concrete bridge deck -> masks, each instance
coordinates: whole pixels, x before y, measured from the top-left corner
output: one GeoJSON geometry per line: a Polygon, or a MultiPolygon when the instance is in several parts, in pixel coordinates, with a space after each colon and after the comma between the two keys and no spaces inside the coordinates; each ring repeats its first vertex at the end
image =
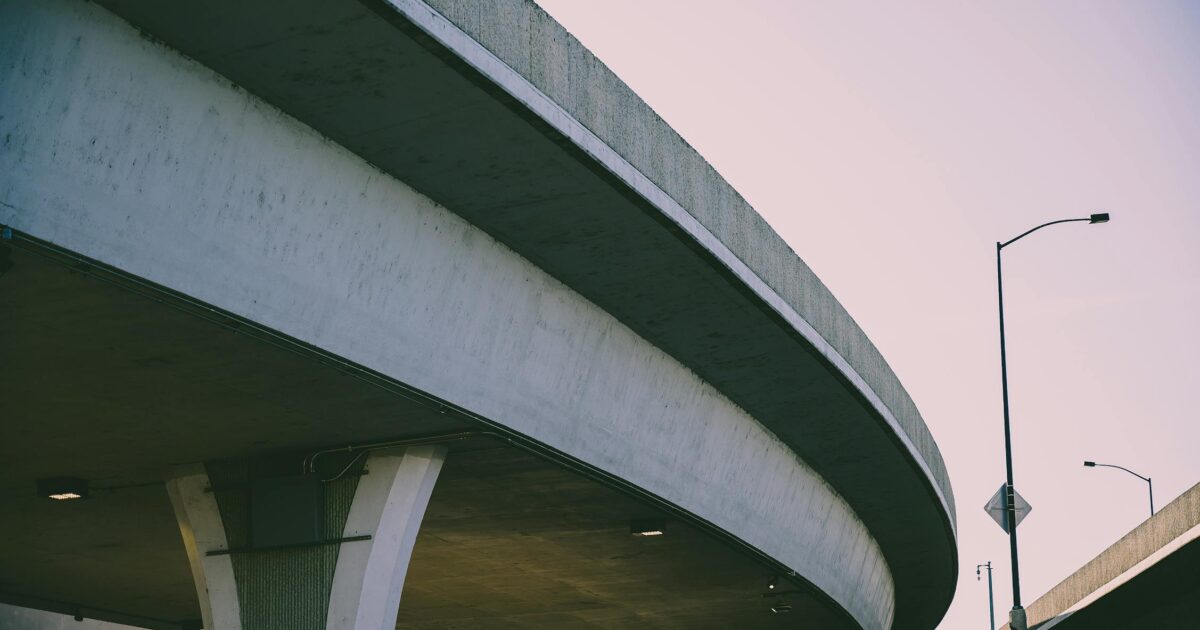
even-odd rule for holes
{"type": "MultiPolygon", "coordinates": [[[[97,4],[8,2],[1,25],[0,223],[14,227],[25,248],[90,261],[131,286],[142,281],[270,339],[284,339],[324,360],[436,403],[431,407],[384,411],[396,403],[330,385],[329,403],[289,403],[299,366],[283,361],[252,371],[257,346],[242,344],[213,356],[214,332],[179,336],[179,381],[199,384],[182,413],[165,414],[181,391],[164,387],[158,406],[145,402],[145,389],[120,392],[123,379],[48,414],[53,362],[36,363],[48,329],[89,331],[101,340],[122,338],[121,316],[80,318],[110,298],[20,277],[37,266],[26,257],[0,281],[0,291],[26,291],[26,299],[1,301],[7,331],[28,324],[30,345],[3,368],[5,416],[23,423],[57,416],[57,432],[25,432],[5,444],[17,461],[4,474],[6,496],[75,460],[81,475],[141,478],[170,462],[200,461],[486,426],[636,496],[794,577],[818,602],[862,627],[932,628],[949,603],[957,570],[952,496],[938,450],[904,389],[865,336],[811,271],[712,169],[582,46],[530,2],[333,1],[292,3],[285,12],[271,2],[156,3],[107,0],[97,4]],[[110,450],[140,440],[151,425],[162,438],[152,456],[95,457],[97,443],[110,450]],[[47,453],[65,430],[79,436],[71,456],[31,461],[21,453],[47,453]],[[113,390],[102,417],[125,428],[80,421],[113,390]],[[229,403],[215,409],[202,393],[216,393],[229,403]]],[[[99,366],[105,349],[79,339],[63,348],[62,362],[99,366]]],[[[159,373],[163,360],[150,344],[140,356],[140,377],[159,373]]],[[[163,314],[126,306],[147,328],[164,327],[163,314]]],[[[82,385],[120,368],[70,371],[82,385]]]]}

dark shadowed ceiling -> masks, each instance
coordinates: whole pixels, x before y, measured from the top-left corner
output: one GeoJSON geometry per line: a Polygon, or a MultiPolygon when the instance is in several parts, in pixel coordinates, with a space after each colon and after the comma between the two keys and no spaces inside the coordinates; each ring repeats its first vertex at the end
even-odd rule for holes
{"type": "MultiPolygon", "coordinates": [[[[200,617],[187,560],[160,475],[173,464],[284,452],[304,453],[329,446],[479,428],[419,395],[277,340],[223,314],[138,284],[137,280],[71,260],[67,254],[27,244],[13,249],[14,268],[0,279],[0,506],[0,600],[166,628],[200,617]],[[109,489],[83,501],[55,502],[35,496],[35,479],[60,475],[80,476],[109,489]]],[[[630,536],[630,518],[661,516],[653,507],[502,440],[478,437],[454,443],[428,509],[409,572],[399,616],[399,628],[836,628],[844,622],[800,586],[782,582],[783,595],[764,597],[769,567],[686,523],[670,520],[665,537],[630,536]],[[771,613],[778,603],[792,605],[791,613],[771,613]]]]}

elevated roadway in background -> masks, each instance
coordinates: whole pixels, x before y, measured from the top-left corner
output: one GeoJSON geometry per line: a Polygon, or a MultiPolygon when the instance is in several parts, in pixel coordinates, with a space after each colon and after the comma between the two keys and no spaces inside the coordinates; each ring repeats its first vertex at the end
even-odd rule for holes
{"type": "Polygon", "coordinates": [[[1200,612],[1200,484],[1196,484],[1027,607],[1029,628],[1039,630],[1133,630],[1137,629],[1184,630],[1196,627],[1200,612]]]}
{"type": "MultiPolygon", "coordinates": [[[[0,596],[160,621],[196,617],[192,579],[164,489],[149,482],[182,464],[239,461],[455,432],[487,432],[448,449],[445,475],[461,460],[478,483],[489,478],[485,442],[519,447],[542,464],[518,463],[506,491],[514,501],[524,480],[550,501],[564,469],[611,490],[609,516],[514,510],[515,530],[552,522],[559,535],[638,508],[675,519],[687,530],[749,562],[736,575],[786,575],[809,603],[796,609],[862,628],[933,628],[948,606],[957,572],[953,499],[940,455],[912,401],[868,339],[811,271],[714,170],[587,50],[532,3],[379,0],[191,2],[7,2],[0,9],[0,223],[13,229],[14,267],[0,281],[5,360],[0,368],[0,412],[16,438],[5,440],[0,490],[18,509],[4,524],[0,596]],[[35,479],[62,473],[98,480],[122,489],[70,514],[27,495],[35,479]],[[67,553],[87,562],[64,562],[58,548],[79,527],[97,528],[67,553]]],[[[402,621],[412,593],[425,593],[429,624],[453,608],[426,565],[472,573],[484,549],[504,536],[479,524],[474,557],[432,542],[439,513],[454,521],[435,484],[400,607],[402,621]],[[422,548],[442,549],[422,566],[422,548]]],[[[481,575],[480,586],[513,578],[502,567],[550,562],[517,546],[481,575]]],[[[575,578],[582,593],[639,570],[634,564],[575,578]]],[[[698,607],[725,578],[715,564],[695,572],[698,607]]],[[[496,593],[493,618],[522,619],[521,595],[496,593]]],[[[473,482],[444,494],[453,506],[488,505],[473,482]]],[[[625,615],[670,614],[661,602],[628,604],[625,615]]],[[[668,570],[680,557],[662,556],[658,567],[668,570]]],[[[620,593],[597,608],[620,609],[620,593]]]]}

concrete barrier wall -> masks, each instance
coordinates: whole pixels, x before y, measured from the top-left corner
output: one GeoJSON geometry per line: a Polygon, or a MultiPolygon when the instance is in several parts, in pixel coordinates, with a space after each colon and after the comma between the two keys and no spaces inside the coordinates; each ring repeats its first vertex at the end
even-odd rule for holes
{"type": "Polygon", "coordinates": [[[1046,622],[1068,611],[1087,598],[1098,595],[1136,576],[1124,574],[1187,535],[1183,542],[1195,536],[1194,529],[1200,525],[1200,483],[1181,495],[1054,587],[1026,608],[1027,622],[1030,627],[1046,622]],[[1113,582],[1121,578],[1122,582],[1113,582]]]}
{"type": "Polygon", "coordinates": [[[889,628],[894,610],[894,585],[878,546],[848,505],[809,467],[771,433],[690,371],[608,315],[465,221],[194,62],[141,37],[134,29],[95,6],[69,0],[6,2],[0,23],[0,222],[223,308],[436,395],[600,468],[684,508],[784,563],[825,591],[866,628],[889,628]]]}

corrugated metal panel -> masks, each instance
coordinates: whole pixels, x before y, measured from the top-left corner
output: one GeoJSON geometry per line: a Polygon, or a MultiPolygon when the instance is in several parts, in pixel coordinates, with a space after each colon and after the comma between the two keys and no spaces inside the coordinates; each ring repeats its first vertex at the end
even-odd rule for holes
{"type": "Polygon", "coordinates": [[[258,552],[233,556],[233,566],[240,600],[242,625],[245,630],[324,630],[329,594],[337,556],[337,544],[316,547],[258,552]]]}
{"type": "MultiPolygon", "coordinates": [[[[244,630],[322,630],[325,626],[329,600],[340,544],[232,554],[232,562],[241,610],[241,620],[244,630]]],[[[250,542],[250,524],[249,463],[242,459],[207,463],[210,482],[214,488],[230,548],[246,548],[250,542]]],[[[326,535],[331,538],[341,537],[349,513],[361,469],[361,464],[341,479],[326,484],[324,523],[326,535]]]]}

